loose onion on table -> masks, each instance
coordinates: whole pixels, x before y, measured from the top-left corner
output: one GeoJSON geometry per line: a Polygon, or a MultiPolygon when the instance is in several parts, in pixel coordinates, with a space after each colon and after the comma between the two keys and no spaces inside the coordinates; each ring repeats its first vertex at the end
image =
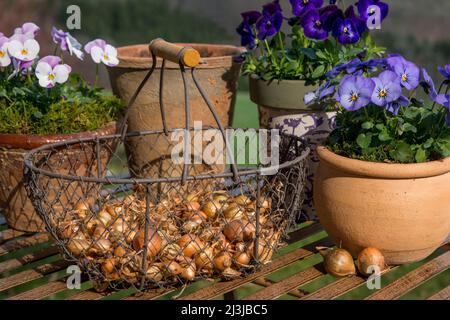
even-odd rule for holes
{"type": "Polygon", "coordinates": [[[331,249],[327,248],[319,247],[317,249],[324,259],[324,266],[326,271],[330,274],[337,277],[343,277],[356,274],[356,270],[352,255],[347,251],[343,249],[339,248],[335,248],[331,249]]]}
{"type": "Polygon", "coordinates": [[[366,248],[359,253],[356,264],[359,272],[365,276],[369,276],[375,272],[382,272],[386,267],[385,260],[383,255],[378,249],[371,247],[366,248]]]}

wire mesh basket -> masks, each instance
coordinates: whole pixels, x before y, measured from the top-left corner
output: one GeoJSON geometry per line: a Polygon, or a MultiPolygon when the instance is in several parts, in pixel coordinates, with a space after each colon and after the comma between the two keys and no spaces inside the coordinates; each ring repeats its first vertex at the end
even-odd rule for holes
{"type": "Polygon", "coordinates": [[[67,260],[78,264],[99,287],[123,288],[133,286],[140,290],[180,285],[199,279],[223,278],[232,279],[247,275],[270,261],[282,242],[299,212],[304,198],[305,162],[309,149],[300,138],[276,132],[254,131],[250,134],[246,133],[243,147],[232,143],[238,134],[230,135],[222,126],[216,115],[214,107],[204,93],[195,75],[195,52],[158,40],[150,45],[154,65],[130,101],[128,112],[155,68],[157,56],[180,63],[181,77],[186,80],[188,66],[196,85],[217,122],[218,128],[191,128],[189,116],[189,93],[185,86],[186,128],[166,128],[164,106],[161,102],[163,129],[140,132],[126,132],[126,114],[119,134],[108,136],[60,142],[33,150],[25,157],[26,188],[35,208],[67,260]],[[215,156],[229,161],[210,163],[197,159],[185,150],[200,148],[186,137],[216,132],[215,139],[200,142],[202,148],[211,147],[220,137],[223,141],[223,148],[216,149],[215,156]],[[279,163],[263,165],[259,159],[251,165],[247,159],[252,146],[269,146],[269,152],[279,163]],[[178,153],[182,161],[173,161],[174,134],[184,137],[182,151],[178,153]],[[149,145],[146,154],[137,154],[133,146],[143,140],[149,145]],[[246,159],[242,165],[236,160],[241,156],[246,159]]]}

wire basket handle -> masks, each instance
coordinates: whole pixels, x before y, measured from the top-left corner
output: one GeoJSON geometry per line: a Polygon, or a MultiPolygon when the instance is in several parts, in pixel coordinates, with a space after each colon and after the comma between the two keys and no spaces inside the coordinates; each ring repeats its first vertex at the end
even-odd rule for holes
{"type": "MultiPolygon", "coordinates": [[[[190,120],[190,113],[189,92],[186,75],[186,68],[191,68],[191,75],[195,85],[214,118],[221,133],[231,162],[231,168],[235,182],[239,181],[239,176],[236,164],[232,156],[232,151],[224,128],[213,104],[206,94],[196,76],[195,72],[196,68],[201,62],[201,57],[198,51],[190,47],[186,47],[174,44],[159,38],[150,42],[149,48],[152,58],[152,64],[151,68],[140,84],[128,103],[126,111],[122,121],[119,127],[123,142],[127,131],[127,121],[130,111],[134,105],[137,98],[155,70],[157,65],[157,57],[163,58],[160,75],[159,101],[164,133],[168,136],[169,132],[167,126],[164,106],[163,91],[165,66],[166,60],[179,64],[184,87],[186,124],[185,125],[186,134],[185,141],[185,150],[188,150],[189,142],[187,138],[189,130],[190,120]]],[[[185,183],[187,179],[189,170],[189,164],[188,153],[185,153],[185,163],[182,176],[182,182],[185,183]]]]}
{"type": "Polygon", "coordinates": [[[168,42],[160,38],[159,38],[152,41],[149,46],[151,52],[157,56],[169,61],[179,64],[180,63],[186,67],[193,68],[197,67],[200,63],[201,59],[200,53],[196,50],[190,47],[185,47],[168,42]]]}

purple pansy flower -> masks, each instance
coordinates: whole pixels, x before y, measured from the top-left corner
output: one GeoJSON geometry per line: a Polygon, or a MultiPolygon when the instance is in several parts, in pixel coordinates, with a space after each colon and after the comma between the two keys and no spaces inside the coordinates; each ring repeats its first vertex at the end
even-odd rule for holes
{"type": "Polygon", "coordinates": [[[392,56],[386,59],[388,64],[392,71],[393,71],[400,77],[401,81],[401,85],[408,90],[414,90],[419,85],[420,79],[420,69],[413,63],[404,59],[402,56],[392,56]]]}
{"type": "Polygon", "coordinates": [[[438,93],[435,86],[434,82],[430,76],[429,75],[425,68],[423,68],[422,71],[423,76],[425,83],[427,87],[426,90],[429,94],[430,99],[433,101],[437,102],[436,100],[438,96],[438,93]]]}
{"type": "Polygon", "coordinates": [[[448,80],[450,80],[450,65],[447,65],[443,67],[439,67],[438,69],[441,74],[448,80]]]}
{"type": "Polygon", "coordinates": [[[319,12],[322,18],[322,20],[324,24],[324,29],[329,32],[331,32],[333,28],[334,24],[338,17],[339,18],[344,18],[344,15],[342,11],[335,5],[329,5],[319,9],[319,12]]]}
{"type": "Polygon", "coordinates": [[[324,85],[320,87],[317,91],[308,93],[304,96],[304,101],[306,105],[308,105],[314,102],[319,102],[325,98],[330,96],[334,94],[335,90],[335,87],[331,85],[331,81],[327,81],[324,85]]]}
{"type": "Polygon", "coordinates": [[[15,35],[23,35],[30,39],[34,39],[37,35],[40,30],[40,29],[36,24],[29,22],[24,24],[23,23],[22,27],[16,28],[14,32],[15,35]]]}
{"type": "Polygon", "coordinates": [[[367,31],[368,30],[366,21],[356,15],[355,10],[353,5],[350,5],[345,12],[345,17],[352,21],[359,33],[361,34],[367,31]]]}
{"type": "Polygon", "coordinates": [[[328,36],[328,31],[324,28],[325,26],[323,18],[320,14],[318,10],[314,9],[310,9],[301,19],[301,24],[304,29],[305,35],[309,38],[319,40],[325,40],[328,36]]]}
{"type": "Polygon", "coordinates": [[[75,38],[71,36],[69,32],[64,32],[63,30],[59,30],[54,27],[53,27],[51,32],[52,38],[55,44],[59,44],[62,51],[68,51],[71,55],[75,54],[80,60],[83,60],[83,52],[81,51],[82,47],[82,46],[75,38]]]}
{"type": "Polygon", "coordinates": [[[373,82],[375,83],[375,88],[372,94],[372,102],[378,106],[385,107],[386,105],[399,99],[402,94],[401,81],[397,74],[392,71],[388,70],[381,73],[377,78],[373,78],[373,82]]]}
{"type": "Polygon", "coordinates": [[[361,18],[365,21],[366,21],[376,12],[373,10],[369,10],[370,7],[375,5],[379,7],[380,9],[381,17],[380,17],[382,22],[387,16],[389,12],[389,5],[379,0],[359,0],[357,4],[358,10],[361,18]]]}
{"type": "Polygon", "coordinates": [[[52,88],[58,83],[65,83],[68,79],[71,71],[71,67],[66,64],[61,64],[61,58],[54,56],[48,56],[41,59],[38,63],[36,69],[36,76],[39,80],[40,87],[48,88],[52,88]]]}
{"type": "Polygon", "coordinates": [[[347,18],[345,19],[337,18],[333,26],[333,36],[342,44],[352,44],[357,43],[360,39],[359,33],[352,20],[347,18]]]}
{"type": "Polygon", "coordinates": [[[86,53],[90,54],[94,62],[98,64],[102,62],[109,67],[113,67],[118,65],[119,61],[117,57],[117,49],[112,46],[108,44],[104,40],[100,39],[96,39],[86,44],[85,49],[86,53]]]}
{"type": "Polygon", "coordinates": [[[258,32],[258,37],[260,40],[264,40],[269,37],[272,37],[280,31],[283,21],[283,15],[278,1],[275,1],[263,6],[263,15],[258,21],[256,25],[258,32]]]}
{"type": "Polygon", "coordinates": [[[410,105],[410,101],[407,97],[403,96],[399,96],[401,97],[396,101],[390,103],[386,105],[386,110],[394,114],[394,115],[398,115],[398,113],[401,107],[404,106],[406,106],[405,107],[410,105]]]}
{"type": "Polygon", "coordinates": [[[337,101],[346,109],[350,111],[355,111],[359,109],[368,105],[371,100],[371,96],[375,86],[374,82],[369,78],[365,78],[361,76],[346,76],[341,82],[340,86],[338,90],[338,94],[337,101]]]}
{"type": "Polygon", "coordinates": [[[292,6],[292,13],[297,17],[299,17],[310,10],[311,9],[317,9],[323,6],[323,0],[290,0],[290,2],[292,6]]]}
{"type": "Polygon", "coordinates": [[[257,11],[249,11],[241,13],[243,20],[236,30],[241,37],[241,45],[249,48],[254,49],[256,45],[256,37],[254,33],[254,29],[253,27],[263,14],[257,11]]]}
{"type": "Polygon", "coordinates": [[[6,67],[10,65],[11,63],[11,59],[8,52],[8,45],[9,39],[2,34],[0,34],[0,67],[6,67]]]}

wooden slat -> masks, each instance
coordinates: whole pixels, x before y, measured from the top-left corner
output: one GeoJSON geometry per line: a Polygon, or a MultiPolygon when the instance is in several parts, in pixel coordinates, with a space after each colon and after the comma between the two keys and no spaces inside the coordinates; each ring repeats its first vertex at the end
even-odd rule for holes
{"type": "Polygon", "coordinates": [[[247,297],[243,300],[270,300],[275,299],[287,293],[292,290],[296,289],[302,285],[319,277],[325,274],[317,268],[312,267],[297,273],[285,279],[270,286],[259,291],[254,294],[247,297]]]}
{"type": "Polygon", "coordinates": [[[92,290],[86,290],[88,291],[84,291],[71,296],[66,299],[68,300],[97,300],[105,297],[106,295],[98,293],[92,290]]]}
{"type": "Polygon", "coordinates": [[[450,267],[450,251],[448,251],[443,254],[410,272],[401,278],[393,282],[366,298],[369,300],[391,300],[396,299],[418,286],[430,278],[440,273],[450,267]]]}
{"type": "MultiPolygon", "coordinates": [[[[265,287],[269,287],[275,284],[276,282],[266,278],[259,278],[252,282],[255,284],[265,287]]],[[[300,290],[296,289],[290,291],[286,294],[292,296],[299,299],[305,295],[305,293],[300,290]]]]}
{"type": "Polygon", "coordinates": [[[256,279],[264,276],[280,269],[299,260],[310,256],[314,254],[315,246],[329,245],[331,241],[327,238],[305,247],[297,249],[278,258],[269,264],[263,267],[258,271],[244,278],[241,278],[225,282],[218,282],[210,286],[193,293],[180,298],[180,300],[204,300],[211,299],[217,296],[225,294],[225,293],[236,289],[256,279]]]}
{"type": "Polygon", "coordinates": [[[47,234],[37,234],[26,238],[21,239],[14,241],[8,242],[0,246],[0,256],[4,255],[10,252],[42,243],[47,242],[50,240],[50,236],[47,234]]]}
{"type": "Polygon", "coordinates": [[[426,300],[450,300],[450,286],[447,287],[433,295],[426,300]]]}
{"type": "Polygon", "coordinates": [[[23,232],[11,229],[6,229],[8,230],[0,231],[0,244],[17,237],[24,235],[25,233],[23,232]]]}
{"type": "Polygon", "coordinates": [[[341,295],[351,290],[364,283],[366,280],[360,277],[354,276],[349,277],[341,278],[330,284],[326,286],[321,288],[314,292],[305,296],[300,300],[329,300],[341,295]]]}
{"type": "Polygon", "coordinates": [[[290,244],[300,241],[312,235],[320,232],[323,231],[323,227],[318,223],[315,223],[309,226],[295,231],[289,234],[289,237],[286,242],[290,244]]]}
{"type": "Polygon", "coordinates": [[[136,294],[125,298],[122,300],[149,300],[156,299],[164,295],[174,291],[174,289],[156,289],[143,293],[136,294]]]}
{"type": "Polygon", "coordinates": [[[31,253],[19,258],[8,260],[4,262],[0,263],[0,273],[2,273],[27,264],[47,257],[55,254],[59,252],[58,251],[56,247],[52,247],[33,253],[31,253]]]}
{"type": "Polygon", "coordinates": [[[49,264],[42,265],[30,270],[24,271],[20,273],[4,278],[0,279],[0,292],[13,287],[42,277],[46,275],[60,270],[70,265],[70,263],[62,260],[49,264]]]}
{"type": "Polygon", "coordinates": [[[30,290],[14,296],[7,298],[7,300],[34,300],[41,299],[50,295],[63,291],[67,289],[67,284],[62,281],[57,281],[55,282],[51,282],[30,290]]]}

